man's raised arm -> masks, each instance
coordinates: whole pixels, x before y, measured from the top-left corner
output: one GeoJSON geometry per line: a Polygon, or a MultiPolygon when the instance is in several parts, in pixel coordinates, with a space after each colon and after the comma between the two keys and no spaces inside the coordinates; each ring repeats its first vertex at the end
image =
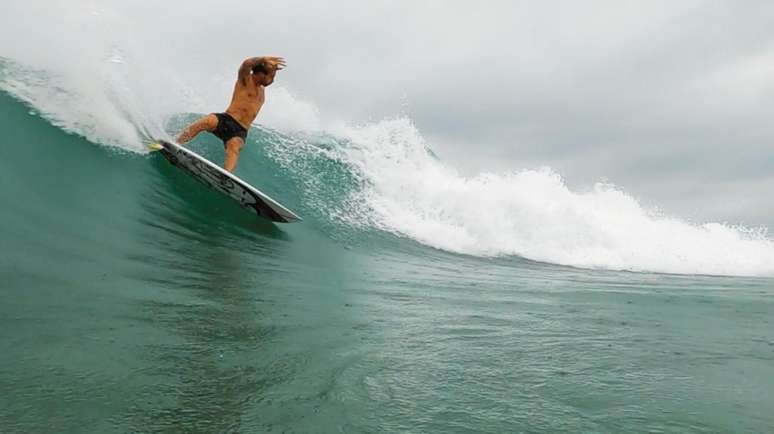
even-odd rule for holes
{"type": "Polygon", "coordinates": [[[246,84],[247,77],[249,77],[251,73],[255,71],[256,66],[261,65],[264,73],[272,72],[283,69],[285,65],[285,61],[282,57],[272,56],[268,56],[264,57],[254,57],[244,60],[239,69],[238,76],[239,80],[242,80],[243,84],[246,84]]]}

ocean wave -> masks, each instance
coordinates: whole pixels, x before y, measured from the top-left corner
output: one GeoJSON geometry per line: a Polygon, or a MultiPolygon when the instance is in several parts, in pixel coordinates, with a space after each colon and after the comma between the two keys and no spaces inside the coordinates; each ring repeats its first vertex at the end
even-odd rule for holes
{"type": "Polygon", "coordinates": [[[348,191],[345,210],[337,208],[335,216],[353,226],[367,224],[438,249],[483,257],[515,255],[534,260],[577,267],[674,273],[730,275],[774,275],[774,242],[768,239],[766,228],[749,228],[719,223],[695,224],[645,208],[621,188],[605,183],[598,183],[587,191],[572,191],[564,182],[561,176],[549,167],[501,173],[484,173],[471,177],[462,176],[454,169],[436,158],[409,118],[397,118],[357,127],[339,127],[332,133],[336,140],[335,146],[318,146],[306,140],[301,153],[297,142],[275,142],[275,152],[280,163],[303,176],[316,177],[305,163],[322,158],[338,162],[351,170],[348,178],[359,186],[348,191]]]}
{"type": "MultiPolygon", "coordinates": [[[[585,191],[572,191],[555,170],[542,168],[464,176],[434,156],[427,143],[409,118],[401,117],[355,126],[321,121],[317,108],[281,87],[271,87],[270,103],[251,136],[276,167],[297,182],[306,212],[319,214],[318,222],[326,228],[375,229],[409,239],[437,249],[484,257],[515,255],[538,261],[580,267],[676,273],[736,275],[774,275],[774,245],[765,230],[718,223],[696,224],[646,208],[620,187],[601,182],[585,191]]],[[[229,95],[235,77],[194,70],[183,73],[129,41],[107,39],[78,54],[78,63],[66,54],[45,56],[45,61],[5,59],[0,63],[0,88],[25,102],[56,126],[97,143],[140,153],[147,152],[143,143],[151,138],[171,138],[181,129],[180,112],[199,113],[216,110],[225,104],[224,96],[229,95]]]]}

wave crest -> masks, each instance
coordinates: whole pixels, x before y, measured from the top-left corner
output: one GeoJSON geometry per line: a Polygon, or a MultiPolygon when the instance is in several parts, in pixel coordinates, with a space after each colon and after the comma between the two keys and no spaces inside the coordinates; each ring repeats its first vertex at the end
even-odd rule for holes
{"type": "MultiPolygon", "coordinates": [[[[349,193],[345,210],[338,209],[334,216],[354,226],[368,224],[438,249],[478,256],[518,255],[533,260],[579,267],[676,273],[729,275],[774,275],[774,245],[763,228],[755,229],[718,223],[694,224],[645,208],[634,198],[613,184],[599,183],[588,191],[578,192],[568,188],[561,176],[549,168],[501,173],[485,173],[472,177],[463,176],[434,156],[411,121],[405,117],[357,127],[340,127],[335,130],[336,146],[321,146],[308,142],[303,152],[295,151],[292,165],[285,159],[285,166],[295,171],[324,170],[321,165],[313,168],[298,163],[311,161],[309,155],[341,163],[351,171],[346,182],[358,184],[349,193]]],[[[289,155],[293,151],[287,146],[276,155],[289,155]]],[[[318,177],[315,173],[306,172],[305,176],[318,177]]]]}

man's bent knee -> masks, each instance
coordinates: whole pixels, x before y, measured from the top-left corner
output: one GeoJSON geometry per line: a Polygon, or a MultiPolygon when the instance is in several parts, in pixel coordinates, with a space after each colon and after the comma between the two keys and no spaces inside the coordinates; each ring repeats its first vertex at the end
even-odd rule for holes
{"type": "Polygon", "coordinates": [[[232,148],[230,148],[225,151],[226,158],[234,158],[234,159],[238,158],[240,153],[240,149],[232,148]]]}
{"type": "Polygon", "coordinates": [[[177,138],[178,143],[184,144],[188,142],[198,135],[201,131],[212,131],[218,126],[218,119],[213,113],[200,118],[196,121],[188,126],[177,138]]]}
{"type": "Polygon", "coordinates": [[[225,144],[226,146],[226,152],[229,153],[234,153],[238,155],[243,147],[244,147],[244,143],[241,139],[235,138],[230,140],[225,144]]]}
{"type": "Polygon", "coordinates": [[[226,142],[225,158],[224,167],[227,171],[232,172],[235,168],[238,160],[239,154],[244,144],[241,138],[234,138],[226,142]]]}

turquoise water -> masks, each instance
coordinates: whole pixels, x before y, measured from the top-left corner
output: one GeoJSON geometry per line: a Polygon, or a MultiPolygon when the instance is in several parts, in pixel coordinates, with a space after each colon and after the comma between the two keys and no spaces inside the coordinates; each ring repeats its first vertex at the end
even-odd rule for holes
{"type": "MultiPolygon", "coordinates": [[[[438,247],[428,240],[369,222],[368,208],[346,208],[369,181],[342,160],[303,156],[311,148],[299,146],[290,160],[276,144],[300,142],[328,149],[347,145],[331,137],[291,137],[269,129],[253,129],[237,173],[303,216],[304,223],[282,226],[259,220],[167,164],[161,157],[103,146],[57,128],[5,93],[0,95],[0,198],[0,409],[1,433],[55,432],[340,432],[528,433],[712,432],[774,432],[774,281],[769,277],[720,277],[574,268],[507,255],[469,255],[438,247]],[[358,225],[338,215],[350,209],[370,224],[358,225]]],[[[219,162],[223,150],[214,138],[202,137],[192,148],[219,162]]]]}

